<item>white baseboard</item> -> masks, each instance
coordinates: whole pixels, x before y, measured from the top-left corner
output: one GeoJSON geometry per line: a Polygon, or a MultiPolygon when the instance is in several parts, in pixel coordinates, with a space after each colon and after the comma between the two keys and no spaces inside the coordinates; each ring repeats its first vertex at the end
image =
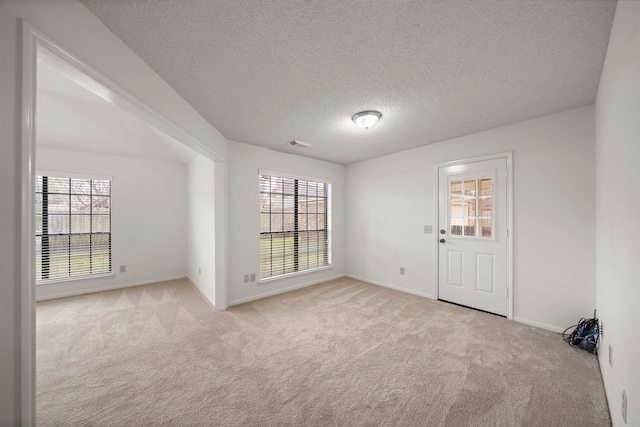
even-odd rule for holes
{"type": "Polygon", "coordinates": [[[62,290],[58,291],[54,290],[56,286],[61,286],[68,285],[73,282],[66,282],[59,284],[40,285],[46,287],[46,292],[41,292],[45,295],[38,295],[38,290],[36,287],[36,301],[42,301],[73,296],[112,290],[156,283],[188,278],[185,276],[175,276],[173,277],[169,277],[130,283],[107,285],[96,287],[83,287],[71,290],[62,290]]]}
{"type": "Polygon", "coordinates": [[[267,297],[303,288],[336,279],[346,276],[343,274],[338,275],[332,276],[303,283],[288,287],[259,294],[248,297],[237,299],[229,302],[228,305],[230,306],[237,305],[267,297]]]}
{"type": "Polygon", "coordinates": [[[357,280],[376,285],[403,292],[422,297],[431,299],[435,299],[435,296],[433,295],[409,289],[386,283],[354,275],[347,274],[346,276],[357,280]]]}
{"type": "Polygon", "coordinates": [[[514,321],[537,327],[543,329],[555,332],[562,333],[566,328],[550,325],[538,322],[523,318],[517,317],[513,317],[514,321]]]}

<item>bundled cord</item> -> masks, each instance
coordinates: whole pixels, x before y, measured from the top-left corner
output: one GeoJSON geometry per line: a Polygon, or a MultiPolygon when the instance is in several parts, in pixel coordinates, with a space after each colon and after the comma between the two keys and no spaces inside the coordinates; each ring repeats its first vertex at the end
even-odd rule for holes
{"type": "Polygon", "coordinates": [[[594,312],[594,317],[589,319],[581,318],[577,325],[569,326],[562,334],[563,339],[572,346],[577,346],[595,354],[597,353],[597,345],[601,332],[598,318],[597,320],[595,309],[594,312]],[[568,331],[573,328],[573,329],[569,334],[568,331]]]}

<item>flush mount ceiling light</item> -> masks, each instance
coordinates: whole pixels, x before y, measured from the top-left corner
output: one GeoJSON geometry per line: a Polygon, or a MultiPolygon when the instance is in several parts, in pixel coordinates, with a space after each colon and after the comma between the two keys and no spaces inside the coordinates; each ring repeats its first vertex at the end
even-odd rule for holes
{"type": "Polygon", "coordinates": [[[363,111],[353,115],[352,119],[358,126],[364,129],[368,129],[374,126],[382,116],[381,112],[375,111],[363,111]]]}

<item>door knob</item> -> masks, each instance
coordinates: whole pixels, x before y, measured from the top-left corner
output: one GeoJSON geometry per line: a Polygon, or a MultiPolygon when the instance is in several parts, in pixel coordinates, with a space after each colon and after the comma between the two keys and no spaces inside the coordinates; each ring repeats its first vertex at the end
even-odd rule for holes
{"type": "Polygon", "coordinates": [[[441,234],[445,234],[447,232],[443,229],[441,229],[440,232],[441,234]]]}
{"type": "Polygon", "coordinates": [[[439,242],[441,243],[445,243],[445,239],[440,239],[439,242]]]}

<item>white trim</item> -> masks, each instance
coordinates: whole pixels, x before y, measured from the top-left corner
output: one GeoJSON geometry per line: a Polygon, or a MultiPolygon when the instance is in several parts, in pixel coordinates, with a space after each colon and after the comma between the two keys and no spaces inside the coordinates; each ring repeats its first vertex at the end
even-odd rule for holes
{"type": "Polygon", "coordinates": [[[36,170],[36,176],[46,176],[63,178],[82,179],[100,180],[113,181],[113,177],[111,176],[80,173],[62,172],[50,171],[46,171],[36,170]]]}
{"type": "Polygon", "coordinates": [[[46,295],[38,296],[36,301],[43,301],[67,297],[87,294],[132,287],[175,280],[188,279],[188,276],[170,276],[172,277],[161,278],[130,283],[109,285],[93,288],[61,292],[57,292],[46,295]]]}
{"type": "Polygon", "coordinates": [[[268,277],[264,279],[259,279],[257,283],[258,286],[266,285],[283,279],[287,279],[305,274],[318,272],[320,271],[333,269],[335,267],[332,265],[328,265],[310,269],[304,270],[285,274],[281,275],[268,277]]]}
{"type": "MultiPolygon", "coordinates": [[[[434,214],[436,230],[435,229],[436,237],[439,233],[439,170],[442,168],[457,165],[505,158],[507,171],[507,261],[507,306],[506,315],[507,319],[514,320],[513,313],[514,302],[513,293],[514,250],[513,203],[513,151],[508,151],[494,154],[445,162],[434,165],[434,171],[435,175],[434,184],[434,214]]],[[[434,274],[435,294],[434,298],[438,300],[439,286],[439,238],[434,239],[434,274]]]]}
{"type": "Polygon", "coordinates": [[[413,290],[386,283],[354,275],[347,274],[346,277],[347,277],[364,282],[375,285],[406,293],[425,298],[432,299],[436,299],[434,295],[425,293],[418,291],[413,290]]]}
{"type": "Polygon", "coordinates": [[[25,21],[21,21],[23,41],[22,50],[22,111],[21,188],[21,200],[19,216],[21,220],[20,250],[20,295],[21,301],[20,328],[21,351],[20,360],[20,426],[36,426],[36,365],[35,354],[36,350],[35,296],[35,221],[35,157],[36,129],[37,51],[38,36],[34,28],[25,21]]]}
{"type": "Polygon", "coordinates": [[[112,272],[82,275],[80,276],[68,276],[56,278],[40,280],[36,280],[36,288],[43,286],[43,289],[52,287],[53,285],[75,283],[83,281],[108,278],[115,277],[115,273],[112,272]]]}
{"type": "Polygon", "coordinates": [[[513,320],[517,322],[543,329],[555,332],[560,333],[564,332],[566,328],[559,327],[538,322],[523,318],[517,317],[513,317],[512,321],[513,320]]]}
{"type": "Polygon", "coordinates": [[[295,285],[285,288],[271,291],[249,297],[237,299],[237,300],[230,301],[228,305],[231,306],[237,305],[249,302],[271,296],[280,294],[299,289],[311,286],[340,278],[345,277],[344,273],[339,275],[331,276],[329,277],[311,281],[295,285]]]}

